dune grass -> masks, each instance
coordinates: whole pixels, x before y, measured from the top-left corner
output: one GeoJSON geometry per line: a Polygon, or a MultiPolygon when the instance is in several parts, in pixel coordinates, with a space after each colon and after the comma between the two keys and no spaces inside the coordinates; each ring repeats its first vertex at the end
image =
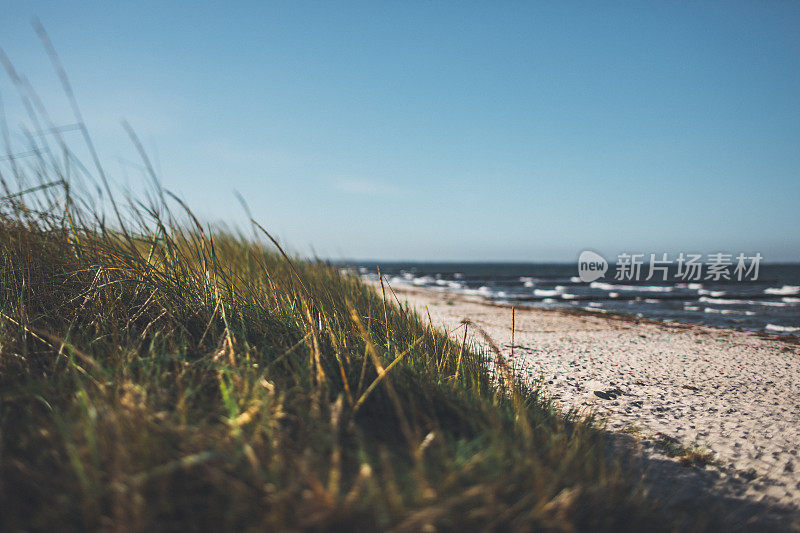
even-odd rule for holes
{"type": "MultiPolygon", "coordinates": [[[[92,173],[80,163],[31,93],[24,93],[34,126],[49,135],[29,135],[32,158],[5,157],[0,174],[0,530],[372,529],[421,530],[489,529],[614,531],[670,529],[670,524],[613,461],[592,421],[559,414],[543,394],[501,371],[493,378],[484,355],[399,305],[388,286],[379,291],[325,262],[293,259],[256,223],[253,234],[203,226],[181,202],[156,186],[148,198],[115,199],[81,121],[80,125],[96,167],[92,173]]],[[[142,150],[146,169],[153,170],[142,150]]]]}
{"type": "Polygon", "coordinates": [[[601,435],[585,421],[562,419],[547,400],[521,383],[491,378],[482,354],[461,345],[371,287],[325,263],[293,260],[251,238],[179,225],[161,206],[135,212],[158,230],[148,233],[90,223],[62,187],[46,189],[59,208],[37,214],[17,197],[5,200],[0,228],[0,498],[2,528],[140,529],[351,528],[473,528],[624,529],[656,525],[653,508],[604,456],[601,435]]]}

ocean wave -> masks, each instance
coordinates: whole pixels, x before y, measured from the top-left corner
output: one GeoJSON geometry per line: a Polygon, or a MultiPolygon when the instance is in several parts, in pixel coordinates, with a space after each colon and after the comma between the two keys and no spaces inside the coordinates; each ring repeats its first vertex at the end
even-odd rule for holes
{"type": "Polygon", "coordinates": [[[752,301],[748,301],[736,299],[712,298],[713,297],[702,296],[697,300],[704,303],[714,304],[718,304],[725,305],[723,304],[738,305],[746,305],[752,301]]]}
{"type": "Polygon", "coordinates": [[[768,288],[764,290],[764,294],[779,295],[792,295],[800,293],[800,286],[783,285],[782,287],[778,288],[768,288]]]}
{"type": "Polygon", "coordinates": [[[800,327],[795,327],[776,325],[771,323],[766,325],[765,329],[771,331],[790,333],[796,332],[800,331],[800,327]]]}
{"type": "Polygon", "coordinates": [[[556,289],[552,290],[544,289],[534,289],[534,291],[533,292],[535,296],[550,297],[560,295],[561,291],[556,289]]]}
{"type": "Polygon", "coordinates": [[[463,294],[480,296],[489,297],[493,295],[494,291],[487,286],[482,286],[477,289],[464,289],[462,292],[463,294]]]}
{"type": "MultiPolygon", "coordinates": [[[[756,285],[720,284],[702,280],[672,280],[680,283],[667,283],[658,278],[650,280],[616,280],[612,276],[589,283],[580,281],[576,272],[565,269],[554,273],[550,270],[540,272],[536,269],[512,271],[489,269],[482,271],[471,270],[455,265],[441,271],[433,271],[429,265],[383,267],[384,282],[391,285],[467,295],[477,300],[510,301],[516,305],[551,308],[579,308],[605,312],[621,311],[663,320],[670,319],[708,323],[725,326],[752,328],[764,331],[768,323],[772,323],[771,333],[800,336],[800,321],[796,318],[800,308],[800,281],[794,269],[784,276],[783,271],[766,272],[770,275],[756,285]]],[[[372,283],[380,281],[376,269],[362,265],[345,266],[342,270],[372,283]]]]}
{"type": "Polygon", "coordinates": [[[608,291],[617,290],[628,291],[651,292],[672,292],[674,287],[668,286],[647,286],[625,285],[620,285],[601,282],[592,282],[589,287],[608,291]]]}
{"type": "Polygon", "coordinates": [[[734,314],[739,312],[735,310],[725,309],[709,308],[708,307],[704,308],[704,313],[723,314],[734,314]]]}
{"type": "Polygon", "coordinates": [[[771,307],[783,307],[787,306],[787,303],[781,302],[762,300],[748,300],[734,299],[714,298],[702,296],[697,300],[700,302],[716,305],[757,305],[771,307]]]}
{"type": "Polygon", "coordinates": [[[759,300],[755,301],[747,301],[748,304],[753,305],[759,305],[771,307],[786,307],[788,304],[784,302],[768,301],[759,300]]]}
{"type": "Polygon", "coordinates": [[[438,279],[435,281],[436,285],[457,289],[463,288],[463,283],[456,281],[446,280],[442,279],[438,279]]]}
{"type": "Polygon", "coordinates": [[[713,297],[718,297],[723,296],[727,293],[724,291],[712,291],[704,289],[699,289],[697,294],[703,295],[707,295],[713,297]]]}

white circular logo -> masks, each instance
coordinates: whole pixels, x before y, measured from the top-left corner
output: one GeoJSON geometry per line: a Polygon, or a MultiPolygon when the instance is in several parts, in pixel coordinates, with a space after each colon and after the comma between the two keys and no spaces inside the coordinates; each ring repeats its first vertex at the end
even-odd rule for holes
{"type": "Polygon", "coordinates": [[[579,278],[584,282],[591,282],[603,277],[608,269],[608,263],[603,257],[592,251],[586,250],[580,253],[578,261],[578,266],[579,278]]]}

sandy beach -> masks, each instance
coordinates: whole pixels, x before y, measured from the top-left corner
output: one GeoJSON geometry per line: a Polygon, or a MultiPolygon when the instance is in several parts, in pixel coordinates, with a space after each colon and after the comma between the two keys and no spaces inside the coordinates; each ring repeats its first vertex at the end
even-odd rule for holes
{"type": "MultiPolygon", "coordinates": [[[[796,339],[707,326],[638,320],[627,317],[585,312],[516,308],[512,365],[533,383],[542,382],[562,410],[595,410],[614,434],[643,453],[645,481],[661,499],[684,502],[701,501],[700,494],[723,498],[742,523],[759,513],[778,511],[780,526],[797,527],[800,502],[800,400],[800,345],[796,339]],[[705,451],[711,464],[686,466],[668,453],[670,447],[705,451]]],[[[400,301],[416,309],[425,318],[428,311],[434,324],[454,331],[465,318],[484,329],[507,356],[511,356],[512,308],[449,292],[394,286],[400,301]]],[[[469,332],[469,339],[480,346],[486,344],[474,327],[469,332]]],[[[452,334],[461,337],[463,329],[452,334]]]]}

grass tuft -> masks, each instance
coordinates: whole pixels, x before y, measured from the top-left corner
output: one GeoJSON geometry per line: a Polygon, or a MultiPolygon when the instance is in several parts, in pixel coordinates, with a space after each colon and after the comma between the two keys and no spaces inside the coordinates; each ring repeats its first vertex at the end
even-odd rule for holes
{"type": "MultiPolygon", "coordinates": [[[[0,175],[0,464],[0,530],[171,529],[436,529],[656,530],[670,527],[628,477],[607,459],[602,434],[586,420],[562,417],[547,399],[512,375],[502,359],[498,379],[491,378],[483,354],[442,332],[418,315],[326,262],[295,259],[260,225],[254,236],[202,225],[181,200],[159,187],[147,196],[114,195],[92,145],[97,181],[60,135],[33,135],[31,157],[6,159],[0,175]],[[115,213],[110,224],[102,213],[115,213]]],[[[37,106],[30,106],[31,121],[49,130],[56,128],[37,106]]],[[[132,130],[128,130],[151,175],[153,170],[132,130]]]]}

